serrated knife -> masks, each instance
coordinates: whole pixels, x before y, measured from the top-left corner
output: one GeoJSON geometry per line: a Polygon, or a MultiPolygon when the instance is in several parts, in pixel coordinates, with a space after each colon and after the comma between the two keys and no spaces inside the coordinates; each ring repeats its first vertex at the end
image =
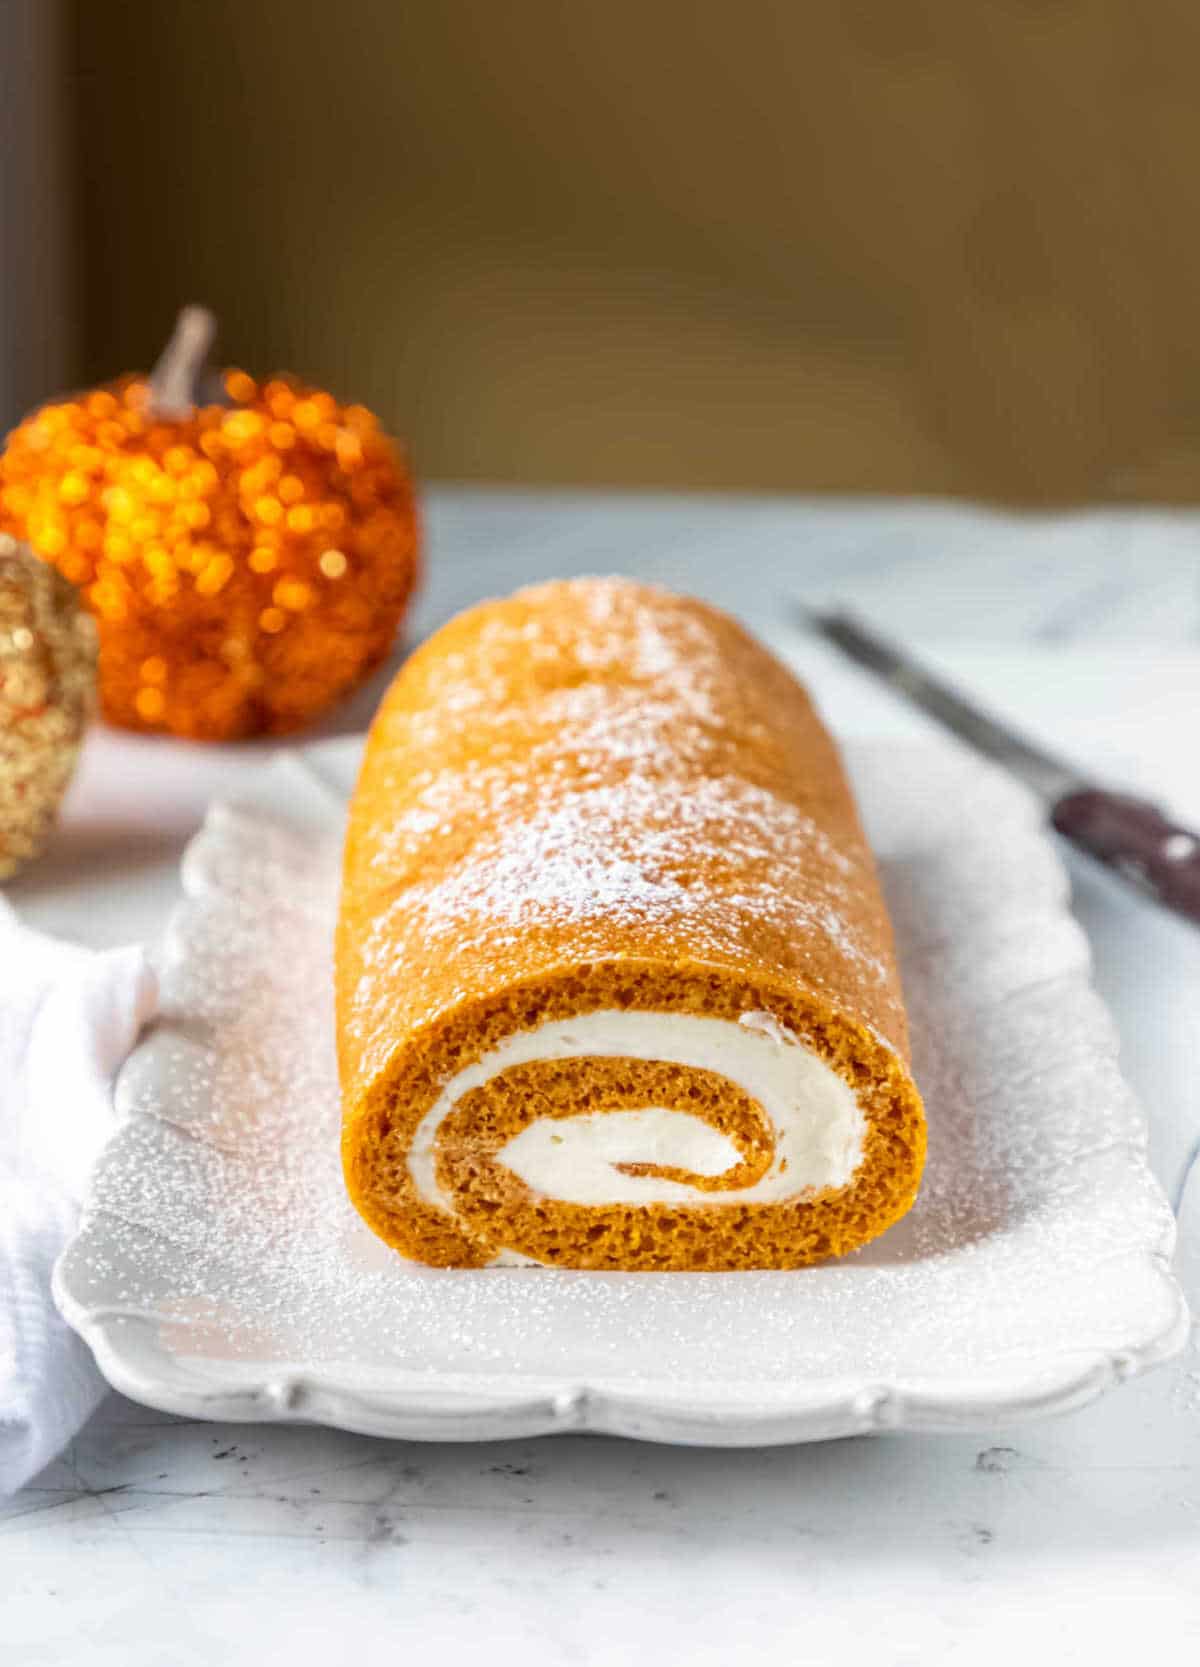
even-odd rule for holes
{"type": "Polygon", "coordinates": [[[848,613],[804,610],[804,621],[859,666],[966,742],[1024,782],[1046,805],[1050,824],[1078,850],[1109,868],[1130,885],[1196,925],[1200,925],[1200,835],[1180,825],[1149,800],[1096,783],[1084,772],[1034,745],[964,697],[898,647],[878,635],[848,613]]]}

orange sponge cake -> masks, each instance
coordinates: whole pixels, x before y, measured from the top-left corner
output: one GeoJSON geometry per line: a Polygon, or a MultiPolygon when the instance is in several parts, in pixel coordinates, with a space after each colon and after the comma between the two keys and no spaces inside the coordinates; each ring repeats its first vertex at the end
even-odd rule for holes
{"type": "Polygon", "coordinates": [[[793,676],[728,617],[701,603],[619,579],[544,584],[460,615],[425,645],[398,674],[373,724],[350,814],[336,952],[338,1048],[344,1103],[343,1159],[349,1195],[373,1230],[409,1258],[451,1267],[525,1261],[578,1268],[646,1270],[793,1268],[849,1251],[878,1235],[913,1204],[925,1152],[924,1112],[909,1072],[906,1025],[888,923],[871,858],[836,750],[793,676]]]}

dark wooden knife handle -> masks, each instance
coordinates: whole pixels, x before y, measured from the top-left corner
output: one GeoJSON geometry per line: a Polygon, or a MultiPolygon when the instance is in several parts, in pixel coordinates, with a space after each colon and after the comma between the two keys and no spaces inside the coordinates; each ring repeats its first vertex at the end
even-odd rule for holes
{"type": "Polygon", "coordinates": [[[1135,797],[1097,789],[1085,789],[1066,795],[1055,804],[1051,819],[1057,831],[1090,856],[1111,867],[1156,900],[1195,923],[1200,925],[1200,836],[1168,820],[1156,806],[1135,797]]]}

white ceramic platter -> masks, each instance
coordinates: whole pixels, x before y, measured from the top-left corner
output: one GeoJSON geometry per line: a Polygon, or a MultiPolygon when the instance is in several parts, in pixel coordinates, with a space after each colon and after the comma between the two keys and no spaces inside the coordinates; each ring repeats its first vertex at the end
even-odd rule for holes
{"type": "Polygon", "coordinates": [[[1007,780],[950,747],[854,747],[848,760],[889,894],[930,1128],[930,1160],[917,1208],[880,1242],[837,1264],[791,1273],[626,1275],[546,1270],[430,1270],[403,1262],[374,1239],[345,1201],[338,1164],[330,966],[340,828],[360,744],[350,741],[279,760],[240,808],[215,807],[184,861],[187,900],[173,920],[162,955],[163,1018],[130,1060],[118,1088],[126,1120],[103,1156],[81,1230],[57,1267],[56,1298],[115,1386],[150,1405],[210,1419],[300,1419],[404,1438],[474,1440],[581,1429],[683,1443],[745,1445],[815,1440],[884,1428],[970,1429],[1066,1409],[1176,1352],[1187,1334],[1187,1312],[1169,1266],[1174,1220],[1145,1163],[1145,1123],[1117,1069],[1114,1028],[1089,983],[1087,944],[1067,911],[1065,877],[1031,802],[1007,780]]]}

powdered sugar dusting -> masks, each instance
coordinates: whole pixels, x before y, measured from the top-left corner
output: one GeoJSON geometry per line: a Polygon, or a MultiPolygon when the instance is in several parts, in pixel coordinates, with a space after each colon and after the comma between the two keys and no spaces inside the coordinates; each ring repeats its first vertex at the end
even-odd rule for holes
{"type": "Polygon", "coordinates": [[[451,1393],[478,1387],[500,1396],[534,1384],[716,1397],[753,1382],[756,1397],[844,1382],[968,1381],[973,1373],[1049,1371],[1054,1362],[1135,1349],[1170,1330],[1175,1294],[1160,1268],[1171,1216],[1143,1161],[1144,1125],[1115,1068],[1112,1028],[1086,980],[1086,945],[1062,910],[1062,875],[1022,796],[951,754],[891,751],[858,756],[855,781],[880,856],[897,930],[914,1033],[915,1068],[930,1118],[930,1163],[917,1207],[882,1240],[840,1263],[786,1274],[606,1275],[539,1270],[435,1271],[405,1264],[370,1235],[348,1203],[340,1177],[330,964],[341,812],[297,768],[260,786],[262,807],[214,816],[187,863],[188,903],[175,925],[163,967],[164,1021],[127,1070],[121,1095],[132,1117],[104,1158],[84,1231],[64,1266],[63,1282],[78,1312],[146,1316],[175,1368],[233,1384],[239,1371],[269,1376],[300,1363],[314,1381],[370,1389],[420,1378],[451,1393]]]}
{"type": "Polygon", "coordinates": [[[366,1074],[380,1066],[395,1044],[387,998],[413,942],[436,964],[528,941],[533,930],[567,931],[577,960],[601,958],[635,933],[649,953],[684,942],[695,959],[742,967],[752,943],[774,965],[838,997],[838,1005],[878,1034],[901,1030],[894,993],[861,906],[873,883],[866,852],[836,845],[814,819],[754,775],[745,740],[762,732],[760,693],[739,687],[740,671],[715,627],[701,614],[653,606],[624,581],[593,580],[573,590],[569,631],[555,606],[489,617],[475,627],[470,652],[442,647],[421,696],[398,719],[404,755],[420,759],[419,774],[406,780],[388,824],[372,829],[370,862],[382,889],[379,912],[361,953],[361,974],[345,1020],[366,1074]],[[422,880],[424,854],[450,835],[465,804],[486,829],[448,872],[422,880]],[[395,877],[412,871],[417,882],[397,887],[395,877]]]}
{"type": "MultiPolygon", "coordinates": [[[[587,924],[598,917],[633,927],[686,920],[690,941],[701,955],[738,947],[740,922],[774,922],[783,934],[797,927],[817,928],[843,959],[859,961],[882,983],[887,969],[853,937],[837,905],[845,893],[844,869],[835,868],[828,883],[811,874],[813,850],[828,851],[828,842],[807,816],[763,791],[734,781],[648,782],[632,774],[619,788],[580,786],[538,805],[528,816],[499,824],[491,842],[478,844],[452,874],[431,885],[408,887],[396,906],[418,913],[423,936],[447,939],[459,948],[473,929],[485,931],[491,942],[514,942],[534,916],[573,929],[581,958],[588,954],[587,924]],[[746,894],[739,890],[746,861],[772,864],[776,878],[746,894]],[[702,883],[695,878],[695,854],[702,851],[706,868],[702,883]],[[802,883],[811,895],[796,895],[802,883]]],[[[378,965],[389,935],[384,915],[364,955],[368,968],[378,965]]],[[[441,827],[442,809],[418,811],[421,829],[441,827]]],[[[384,958],[381,969],[390,977],[393,969],[384,958]]]]}

